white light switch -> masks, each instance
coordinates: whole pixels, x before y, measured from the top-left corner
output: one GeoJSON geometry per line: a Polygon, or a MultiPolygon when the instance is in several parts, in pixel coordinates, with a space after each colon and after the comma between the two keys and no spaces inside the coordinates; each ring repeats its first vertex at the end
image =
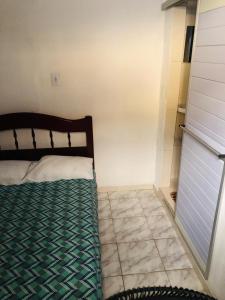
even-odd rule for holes
{"type": "Polygon", "coordinates": [[[51,84],[53,86],[60,86],[60,82],[61,84],[60,79],[60,74],[58,73],[52,73],[50,74],[51,84]]]}

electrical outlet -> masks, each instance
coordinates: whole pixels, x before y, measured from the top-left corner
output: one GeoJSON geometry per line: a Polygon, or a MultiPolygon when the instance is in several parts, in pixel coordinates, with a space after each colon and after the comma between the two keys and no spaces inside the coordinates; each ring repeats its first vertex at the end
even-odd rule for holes
{"type": "Polygon", "coordinates": [[[51,84],[53,87],[60,86],[60,82],[61,84],[60,79],[60,73],[52,73],[50,74],[51,84]]]}

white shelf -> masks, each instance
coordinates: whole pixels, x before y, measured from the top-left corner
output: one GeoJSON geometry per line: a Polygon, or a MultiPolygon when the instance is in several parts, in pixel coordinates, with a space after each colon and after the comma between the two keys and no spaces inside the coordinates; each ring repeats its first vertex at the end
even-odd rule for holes
{"type": "Polygon", "coordinates": [[[177,110],[179,113],[186,114],[186,108],[180,107],[179,106],[177,110]]]}

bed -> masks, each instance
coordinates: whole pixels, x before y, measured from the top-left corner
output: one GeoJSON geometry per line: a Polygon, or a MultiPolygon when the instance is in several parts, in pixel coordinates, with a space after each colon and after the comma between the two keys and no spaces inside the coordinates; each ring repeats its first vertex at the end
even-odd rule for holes
{"type": "MultiPolygon", "coordinates": [[[[77,179],[37,182],[27,182],[17,185],[0,185],[0,299],[102,299],[100,253],[100,247],[98,229],[96,183],[95,178],[91,180],[81,178],[77,179]]],[[[47,115],[32,113],[17,113],[0,116],[0,131],[12,130],[15,143],[15,150],[0,150],[0,161],[11,160],[22,160],[37,161],[47,155],[78,156],[94,158],[92,120],[90,116],[77,120],[69,120],[47,115]],[[30,134],[32,141],[33,149],[20,149],[17,133],[17,129],[30,129],[30,134]],[[49,131],[49,148],[38,149],[35,136],[35,129],[41,129],[49,131]],[[71,146],[71,132],[86,132],[86,146],[76,147],[71,146]],[[54,131],[66,133],[68,140],[68,147],[54,148],[54,131]]]]}

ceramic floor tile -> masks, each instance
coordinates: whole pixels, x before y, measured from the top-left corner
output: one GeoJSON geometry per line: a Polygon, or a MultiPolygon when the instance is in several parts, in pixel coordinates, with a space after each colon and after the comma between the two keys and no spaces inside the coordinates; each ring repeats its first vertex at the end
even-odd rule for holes
{"type": "Polygon", "coordinates": [[[113,277],[108,277],[103,279],[103,289],[104,299],[106,299],[111,296],[115,294],[123,291],[124,289],[123,283],[122,276],[117,276],[113,277]]]}
{"type": "Polygon", "coordinates": [[[107,200],[108,198],[108,194],[105,192],[98,192],[98,199],[99,201],[103,200],[107,200]]]}
{"type": "Polygon", "coordinates": [[[152,215],[147,217],[147,221],[150,227],[151,232],[154,239],[170,238],[177,237],[177,235],[172,223],[170,219],[165,215],[152,215]]]}
{"type": "Polygon", "coordinates": [[[162,206],[158,206],[154,204],[153,203],[152,207],[147,207],[143,209],[144,213],[144,214],[146,217],[155,216],[165,216],[167,213],[164,207],[162,206]]]}
{"type": "Polygon", "coordinates": [[[113,219],[114,230],[116,237],[116,239],[117,243],[126,242],[138,241],[143,240],[148,240],[152,238],[151,233],[147,223],[145,217],[130,217],[132,218],[113,219]]]}
{"type": "Polygon", "coordinates": [[[138,199],[119,199],[115,200],[111,200],[110,202],[111,206],[112,216],[114,218],[121,218],[139,216],[143,216],[143,210],[140,204],[138,199]]]}
{"type": "Polygon", "coordinates": [[[98,204],[98,215],[99,219],[108,219],[112,217],[111,214],[111,212],[109,200],[105,200],[103,201],[99,201],[98,204]]]}
{"type": "Polygon", "coordinates": [[[99,220],[99,232],[101,244],[115,243],[116,241],[114,232],[112,219],[107,219],[109,220],[99,220]]]}
{"type": "Polygon", "coordinates": [[[136,198],[136,191],[132,190],[133,191],[118,191],[108,192],[109,198],[111,200],[121,199],[125,199],[136,198]]]}
{"type": "Polygon", "coordinates": [[[148,216],[161,215],[166,215],[167,213],[166,209],[165,208],[162,204],[160,200],[156,199],[151,200],[147,200],[144,198],[142,199],[140,199],[140,203],[143,209],[144,213],[144,215],[148,217],[148,216]]]}
{"type": "Polygon", "coordinates": [[[160,206],[162,206],[162,202],[156,197],[140,197],[142,198],[138,198],[142,207],[144,208],[148,207],[152,207],[153,203],[155,203],[155,205],[160,206]]]}
{"type": "Polygon", "coordinates": [[[118,275],[121,275],[121,271],[118,253],[117,245],[115,244],[108,244],[106,245],[102,245],[101,250],[102,268],[103,276],[106,277],[118,275]]]}
{"type": "Polygon", "coordinates": [[[141,196],[139,199],[142,209],[143,207],[144,214],[145,216],[160,215],[164,215],[167,213],[162,203],[156,196],[153,191],[151,196],[141,196]]]}
{"type": "Polygon", "coordinates": [[[137,198],[142,199],[150,200],[154,199],[158,198],[157,197],[153,189],[149,190],[137,190],[136,194],[137,198]]]}
{"type": "Polygon", "coordinates": [[[136,242],[124,243],[118,244],[119,254],[121,265],[123,275],[126,275],[140,273],[147,273],[151,272],[164,270],[162,262],[160,258],[154,241],[139,241],[141,242],[136,242]]]}
{"type": "Polygon", "coordinates": [[[186,270],[181,270],[167,271],[167,274],[171,284],[173,286],[181,287],[191,289],[202,292],[203,291],[203,287],[198,277],[193,269],[184,269],[186,270]]]}
{"type": "Polygon", "coordinates": [[[142,287],[157,286],[169,286],[170,284],[169,280],[166,273],[164,272],[155,272],[151,273],[141,274],[129,275],[123,276],[125,289],[126,290],[134,288],[142,287]]]}
{"type": "Polygon", "coordinates": [[[178,239],[174,238],[172,239],[168,239],[156,240],[156,244],[159,251],[160,256],[162,259],[164,266],[166,270],[171,270],[188,268],[192,268],[191,262],[190,261],[181,243],[178,239]]]}

